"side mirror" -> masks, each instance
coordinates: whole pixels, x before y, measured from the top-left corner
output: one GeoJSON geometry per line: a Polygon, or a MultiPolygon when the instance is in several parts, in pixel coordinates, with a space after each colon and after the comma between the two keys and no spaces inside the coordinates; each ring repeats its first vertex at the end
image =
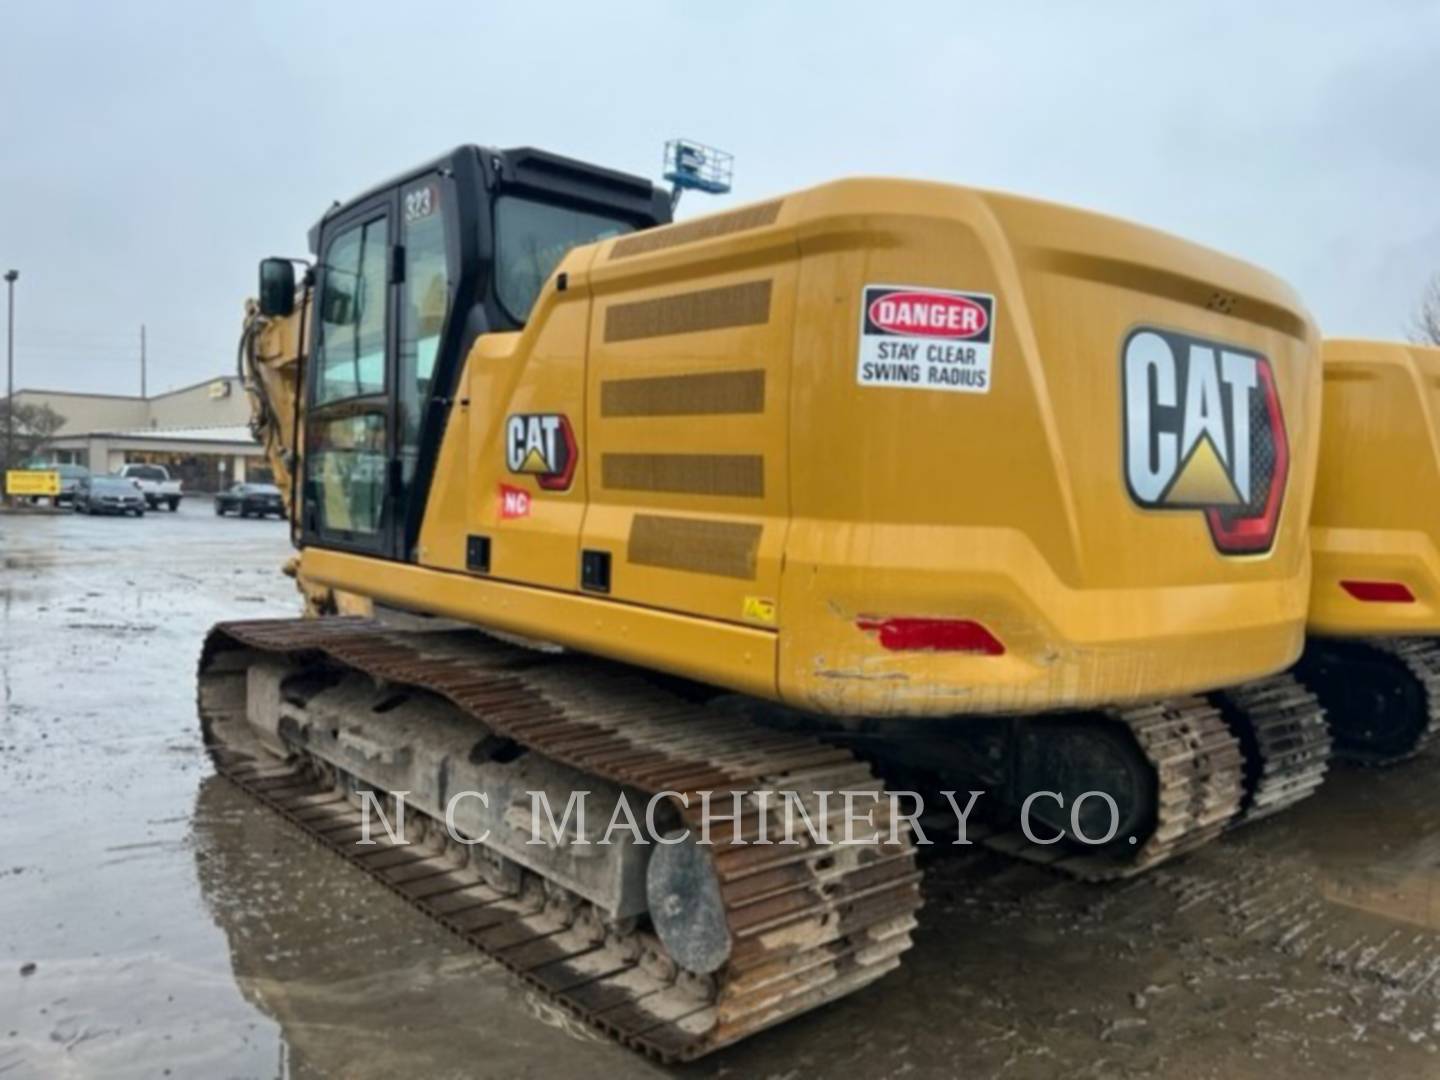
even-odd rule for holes
{"type": "Polygon", "coordinates": [[[262,314],[268,317],[289,317],[294,310],[295,277],[293,264],[287,259],[271,257],[263,259],[259,265],[259,307],[262,314]]]}

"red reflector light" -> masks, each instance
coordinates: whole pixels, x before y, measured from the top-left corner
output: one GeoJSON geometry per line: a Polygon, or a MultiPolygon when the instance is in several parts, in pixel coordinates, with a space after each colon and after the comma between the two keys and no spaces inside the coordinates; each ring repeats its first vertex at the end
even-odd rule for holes
{"type": "Polygon", "coordinates": [[[1411,590],[1402,582],[1369,581],[1351,581],[1347,580],[1340,583],[1342,588],[1355,599],[1366,602],[1410,603],[1415,602],[1415,597],[1411,590]]]}
{"type": "Polygon", "coordinates": [[[863,631],[877,633],[880,646],[893,651],[931,651],[962,652],[993,656],[1003,655],[1005,651],[1004,645],[981,624],[968,620],[896,617],[883,619],[875,618],[862,618],[857,620],[857,626],[863,631]]]}

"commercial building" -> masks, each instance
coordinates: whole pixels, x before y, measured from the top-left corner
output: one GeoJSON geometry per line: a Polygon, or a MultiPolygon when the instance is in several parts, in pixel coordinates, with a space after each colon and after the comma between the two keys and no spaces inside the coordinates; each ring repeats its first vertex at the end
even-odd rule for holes
{"type": "Polygon", "coordinates": [[[56,462],[86,465],[93,473],[110,473],[131,462],[162,464],[190,491],[215,491],[234,481],[271,479],[262,449],[248,430],[250,407],[240,379],[234,376],[222,376],[179,389],[147,397],[23,389],[15,393],[16,405],[46,405],[65,420],[45,455],[56,462]]]}

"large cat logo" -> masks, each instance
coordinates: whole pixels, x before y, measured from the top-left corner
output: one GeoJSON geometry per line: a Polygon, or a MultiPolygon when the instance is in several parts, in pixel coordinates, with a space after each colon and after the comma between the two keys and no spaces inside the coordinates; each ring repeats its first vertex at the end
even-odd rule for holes
{"type": "Polygon", "coordinates": [[[1267,358],[1248,349],[1144,326],[1129,333],[1122,348],[1126,480],[1133,501],[1146,509],[1203,511],[1216,548],[1227,555],[1267,552],[1273,543],[1288,475],[1289,446],[1273,372],[1267,358]]]}

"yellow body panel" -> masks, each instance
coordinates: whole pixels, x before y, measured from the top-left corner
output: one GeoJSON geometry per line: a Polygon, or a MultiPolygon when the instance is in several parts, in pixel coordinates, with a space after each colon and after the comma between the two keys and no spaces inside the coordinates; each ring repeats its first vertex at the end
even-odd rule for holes
{"type": "Polygon", "coordinates": [[[1324,421],[1311,532],[1315,565],[1309,629],[1326,635],[1440,634],[1440,434],[1440,349],[1392,342],[1328,340],[1324,344],[1324,421]],[[1363,602],[1342,589],[1341,581],[1403,583],[1416,598],[1412,603],[1363,602]]]}
{"type": "Polygon", "coordinates": [[[379,569],[371,558],[311,547],[304,555],[305,577],[338,590],[363,591],[384,604],[482,624],[496,630],[531,637],[543,635],[577,649],[697,679],[720,683],[741,692],[770,697],[774,694],[775,634],[611,602],[579,593],[566,593],[392,562],[379,569]]]}
{"type": "MultiPolygon", "coordinates": [[[[575,362],[583,353],[591,305],[580,289],[559,293],[552,289],[543,293],[524,333],[484,335],[470,358],[465,377],[468,387],[467,457],[464,462],[466,514],[464,526],[451,533],[450,561],[436,560],[436,564],[464,568],[464,537],[471,533],[506,537],[506,543],[494,543],[491,573],[507,580],[560,589],[576,587],[577,539],[585,514],[586,471],[582,454],[571,489],[533,500],[531,514],[522,520],[500,521],[500,484],[531,488],[531,481],[507,473],[505,463],[505,416],[516,413],[562,413],[575,418],[584,415],[583,363],[575,362]]],[[[578,265],[591,253],[585,250],[574,259],[578,265]]],[[[422,545],[430,534],[428,515],[422,545]]]]}
{"type": "Polygon", "coordinates": [[[1116,220],[1027,200],[936,184],[857,179],[571,251],[545,289],[523,333],[484,335],[468,357],[420,533],[419,568],[308,548],[304,576],[341,589],[623,659],[828,713],[926,715],[1067,707],[1161,697],[1245,681],[1289,666],[1301,647],[1311,579],[1307,524],[1317,450],[1320,380],[1315,329],[1292,291],[1266,273],[1183,241],[1116,220]],[[1273,541],[1262,554],[1221,554],[1199,509],[1144,509],[1127,493],[1122,348],[1138,327],[1156,327],[1248,350],[1269,360],[1288,435],[1288,481],[1273,541]],[[883,284],[994,297],[988,393],[857,383],[863,290],[883,284]],[[574,430],[580,457],[570,489],[554,493],[507,469],[504,442],[507,416],[563,412],[574,430]],[[889,618],[976,619],[1004,643],[1004,655],[886,649],[866,625],[889,618]],[[580,549],[609,551],[614,572],[608,596],[580,591],[580,549]],[[491,538],[490,574],[466,572],[466,537],[491,538]],[[525,517],[500,514],[500,485],[523,488],[532,497],[525,517]]]}

